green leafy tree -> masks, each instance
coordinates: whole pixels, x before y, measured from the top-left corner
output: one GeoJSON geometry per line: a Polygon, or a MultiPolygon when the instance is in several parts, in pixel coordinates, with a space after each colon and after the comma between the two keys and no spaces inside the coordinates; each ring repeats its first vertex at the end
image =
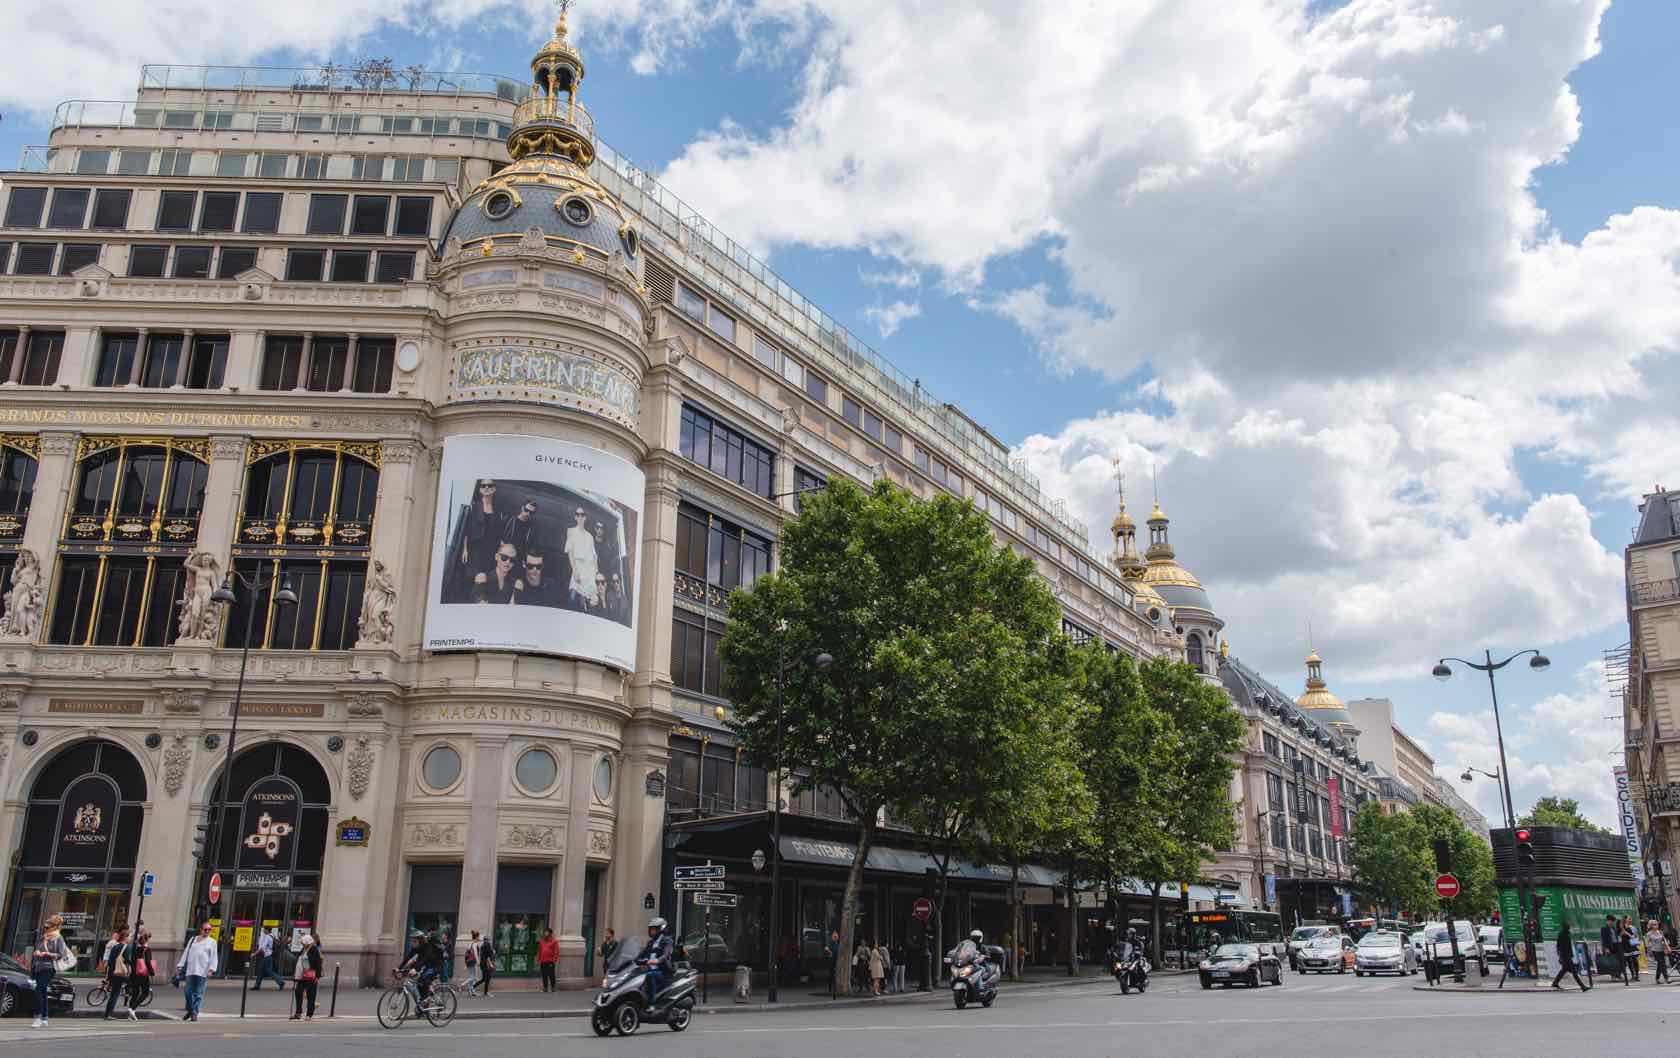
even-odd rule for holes
{"type": "Polygon", "coordinates": [[[1144,796],[1144,816],[1125,853],[1135,860],[1138,875],[1151,886],[1154,910],[1152,938],[1156,963],[1161,961],[1162,936],[1159,893],[1167,881],[1187,883],[1200,879],[1203,868],[1219,848],[1229,848],[1236,839],[1237,819],[1230,796],[1230,783],[1238,765],[1235,757],[1244,733],[1244,722],[1223,690],[1205,680],[1193,666],[1158,656],[1138,666],[1143,697],[1160,728],[1144,766],[1150,773],[1144,796]]]}
{"type": "Polygon", "coordinates": [[[1369,801],[1354,816],[1349,852],[1356,888],[1390,914],[1401,912],[1425,913],[1435,899],[1429,882],[1433,859],[1416,820],[1409,813],[1385,814],[1377,801],[1369,801]]]}
{"type": "MultiPolygon", "coordinates": [[[[1460,894],[1449,903],[1453,918],[1463,918],[1484,915],[1492,911],[1496,898],[1491,848],[1487,842],[1469,830],[1453,812],[1439,805],[1423,804],[1413,809],[1411,814],[1427,857],[1427,869],[1432,873],[1436,865],[1432,843],[1438,839],[1447,840],[1451,871],[1461,884],[1460,894]]],[[[1431,895],[1431,907],[1439,904],[1439,898],[1431,895]]]]}
{"type": "Polygon", "coordinates": [[[807,495],[802,513],[784,528],[781,570],[732,595],[730,620],[720,647],[726,686],[736,708],[732,723],[749,758],[773,766],[778,760],[797,775],[796,788],[832,787],[857,825],[857,838],[840,914],[841,951],[851,952],[864,866],[885,810],[924,807],[958,782],[983,783],[992,777],[997,739],[1019,742],[1046,676],[1037,657],[1059,633],[1059,610],[1033,565],[997,545],[986,519],[950,496],[923,502],[885,481],[866,491],[842,479],[833,479],[825,491],[807,495]],[[781,658],[810,656],[831,653],[834,662],[825,672],[806,665],[781,667],[781,658]]]}
{"type": "Polygon", "coordinates": [[[1603,834],[1613,833],[1610,829],[1591,822],[1581,814],[1577,800],[1552,796],[1546,796],[1539,799],[1527,813],[1518,819],[1518,824],[1524,826],[1571,827],[1603,834]]]}

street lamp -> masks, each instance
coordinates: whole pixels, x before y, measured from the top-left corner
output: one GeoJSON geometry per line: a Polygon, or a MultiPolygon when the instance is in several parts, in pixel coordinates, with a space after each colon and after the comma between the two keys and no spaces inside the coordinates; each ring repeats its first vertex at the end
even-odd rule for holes
{"type": "MultiPolygon", "coordinates": [[[[1550,667],[1550,660],[1537,649],[1531,648],[1514,653],[1495,664],[1490,650],[1484,649],[1484,663],[1478,663],[1455,657],[1440,657],[1431,674],[1440,681],[1450,679],[1453,673],[1447,662],[1455,662],[1470,669],[1485,672],[1487,676],[1496,728],[1496,737],[1500,760],[1498,771],[1500,787],[1503,793],[1506,824],[1514,839],[1516,824],[1512,795],[1509,780],[1509,769],[1504,746],[1494,673],[1518,658],[1530,654],[1529,667],[1536,672],[1544,671],[1550,667]]],[[[1524,918],[1524,936],[1531,941],[1529,949],[1532,953],[1534,938],[1529,936],[1528,923],[1534,917],[1529,905],[1527,887],[1519,864],[1518,871],[1519,904],[1524,918]]]]}
{"type": "MultiPolygon", "coordinates": [[[[211,594],[211,601],[228,608],[239,600],[233,589],[235,582],[251,595],[248,611],[238,679],[231,711],[230,729],[218,796],[212,806],[213,816],[205,854],[210,876],[216,874],[216,858],[219,854],[220,836],[228,798],[243,688],[251,643],[254,633],[254,621],[262,593],[273,588],[274,579],[279,576],[279,563],[276,558],[273,562],[274,576],[265,580],[260,575],[250,579],[230,569],[222,586],[211,594]]],[[[288,575],[273,592],[272,601],[276,607],[290,607],[298,602],[288,575]]]]}
{"type": "MultiPolygon", "coordinates": [[[[1466,765],[1461,777],[1461,781],[1468,784],[1473,782],[1473,773],[1482,775],[1493,780],[1497,784],[1501,784],[1501,774],[1497,768],[1492,772],[1466,765]]],[[[1503,786],[1496,786],[1500,793],[1502,811],[1506,814],[1508,821],[1510,817],[1510,811],[1506,806],[1504,795],[1503,786]]]]}
{"type": "Polygon", "coordinates": [[[1267,821],[1271,812],[1267,810],[1259,810],[1256,814],[1259,831],[1259,839],[1260,895],[1261,910],[1269,911],[1269,903],[1266,897],[1265,882],[1265,855],[1264,851],[1267,840],[1267,821]]]}
{"type": "MultiPolygon", "coordinates": [[[[787,622],[783,619],[778,621],[776,628],[778,635],[778,665],[776,685],[776,730],[774,767],[775,775],[772,792],[772,863],[769,940],[768,965],[770,977],[767,999],[770,1003],[778,1002],[778,967],[776,958],[779,932],[780,867],[782,860],[780,849],[780,828],[783,781],[783,688],[786,673],[785,644],[787,622]]],[[[826,671],[834,662],[833,656],[825,651],[812,657],[812,664],[819,671],[826,671]]]]}

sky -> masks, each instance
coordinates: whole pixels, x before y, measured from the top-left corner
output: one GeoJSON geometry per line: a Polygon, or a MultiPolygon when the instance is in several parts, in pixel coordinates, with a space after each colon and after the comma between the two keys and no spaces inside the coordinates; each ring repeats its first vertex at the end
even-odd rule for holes
{"type": "MultiPolygon", "coordinates": [[[[1578,798],[1590,818],[1612,826],[1620,708],[1602,654],[1627,641],[1621,559],[1642,493],[1675,476],[1671,433],[1680,341],[1680,139],[1671,109],[1680,88],[1680,5],[1664,0],[1079,0],[1054,5],[972,0],[577,0],[570,20],[590,67],[581,92],[603,136],[912,376],[983,423],[1092,529],[1093,550],[1106,554],[1118,457],[1135,514],[1147,510],[1155,477],[1179,558],[1206,584],[1235,652],[1286,689],[1302,684],[1309,634],[1337,694],[1392,698],[1400,725],[1434,752],[1440,774],[1498,766],[1485,678],[1464,669],[1444,684],[1427,677],[1437,658],[1542,649],[1553,663],[1539,674],[1520,660],[1499,672],[1501,716],[1518,812],[1546,793],[1578,798]]],[[[211,0],[90,1],[76,20],[37,20],[20,4],[0,7],[0,34],[31,57],[0,69],[0,157],[45,141],[59,100],[132,98],[141,63],[296,65],[388,55],[396,65],[519,75],[552,23],[553,5],[521,0],[316,0],[243,8],[211,0]]],[[[1460,789],[1494,821],[1502,816],[1493,783],[1479,778],[1460,789]]]]}

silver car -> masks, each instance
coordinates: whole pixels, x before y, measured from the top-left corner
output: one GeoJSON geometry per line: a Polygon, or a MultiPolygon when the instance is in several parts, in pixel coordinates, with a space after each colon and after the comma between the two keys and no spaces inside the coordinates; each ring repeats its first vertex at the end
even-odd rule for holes
{"type": "Polygon", "coordinates": [[[1389,931],[1373,931],[1366,934],[1357,945],[1355,953],[1355,976],[1362,976],[1366,974],[1393,973],[1400,975],[1415,974],[1420,966],[1415,949],[1402,934],[1389,931]]]}

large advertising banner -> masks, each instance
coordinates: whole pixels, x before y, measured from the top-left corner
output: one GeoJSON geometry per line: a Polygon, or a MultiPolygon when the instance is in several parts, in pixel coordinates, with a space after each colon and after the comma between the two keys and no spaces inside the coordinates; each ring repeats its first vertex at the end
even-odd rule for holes
{"type": "Polygon", "coordinates": [[[508,650],[580,657],[632,672],[635,653],[635,593],[639,570],[638,535],[646,478],[634,463],[585,446],[558,440],[510,435],[464,435],[445,439],[425,628],[427,650],[508,650]]]}
{"type": "Polygon", "coordinates": [[[1632,799],[1626,766],[1615,766],[1614,773],[1617,791],[1620,823],[1630,865],[1636,884],[1643,886],[1645,879],[1645,868],[1637,816],[1632,799]]]}

